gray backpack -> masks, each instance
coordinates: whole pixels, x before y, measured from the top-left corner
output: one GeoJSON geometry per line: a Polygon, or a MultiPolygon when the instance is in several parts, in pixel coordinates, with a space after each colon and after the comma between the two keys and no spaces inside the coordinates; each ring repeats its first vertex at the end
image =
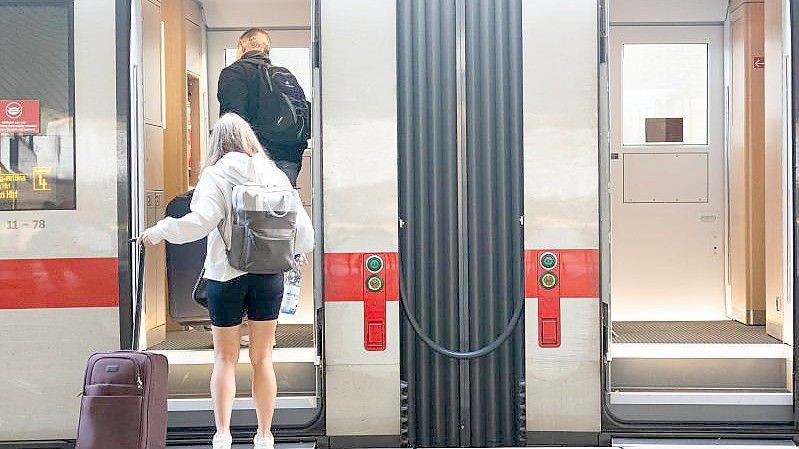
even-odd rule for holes
{"type": "Polygon", "coordinates": [[[270,186],[252,183],[234,186],[232,193],[232,203],[230,212],[231,238],[227,253],[230,265],[239,270],[255,274],[274,274],[288,272],[294,267],[295,241],[297,230],[297,205],[302,203],[297,197],[297,193],[293,188],[270,186]]]}

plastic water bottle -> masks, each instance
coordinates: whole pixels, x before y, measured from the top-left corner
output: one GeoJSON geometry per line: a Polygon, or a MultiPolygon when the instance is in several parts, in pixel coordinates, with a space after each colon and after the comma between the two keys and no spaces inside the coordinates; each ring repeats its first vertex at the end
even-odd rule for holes
{"type": "Polygon", "coordinates": [[[295,314],[298,308],[301,282],[301,272],[300,265],[296,259],[293,268],[286,275],[284,283],[284,290],[281,307],[281,313],[289,315],[295,314]]]}

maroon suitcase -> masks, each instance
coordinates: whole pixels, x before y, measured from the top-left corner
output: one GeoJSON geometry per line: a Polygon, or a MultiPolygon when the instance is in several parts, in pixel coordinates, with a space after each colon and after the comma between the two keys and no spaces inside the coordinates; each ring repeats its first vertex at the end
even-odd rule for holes
{"type": "MultiPolygon", "coordinates": [[[[76,449],[161,449],[165,447],[167,424],[167,401],[168,363],[164,355],[135,351],[118,351],[93,354],[88,360],[85,376],[77,438],[76,449]]],[[[138,326],[141,316],[143,281],[143,249],[139,249],[140,267],[134,321],[133,349],[138,341],[138,326]]]]}

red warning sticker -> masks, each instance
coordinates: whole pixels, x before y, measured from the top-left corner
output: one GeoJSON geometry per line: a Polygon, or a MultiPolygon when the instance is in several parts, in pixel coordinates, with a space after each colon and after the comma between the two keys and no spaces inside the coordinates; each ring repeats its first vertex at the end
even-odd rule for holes
{"type": "Polygon", "coordinates": [[[19,100],[0,100],[0,134],[26,134],[31,135],[40,133],[40,100],[24,99],[19,100]]]}

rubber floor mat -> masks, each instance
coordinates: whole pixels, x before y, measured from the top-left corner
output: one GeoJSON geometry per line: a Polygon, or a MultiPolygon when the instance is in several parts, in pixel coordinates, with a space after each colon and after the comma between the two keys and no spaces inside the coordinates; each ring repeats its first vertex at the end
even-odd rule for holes
{"type": "Polygon", "coordinates": [[[645,321],[618,321],[612,323],[612,335],[613,343],[644,344],[648,343],[661,344],[781,344],[782,342],[766,334],[765,326],[748,326],[732,320],[728,321],[665,321],[661,322],[645,321]]]}
{"type": "MultiPolygon", "coordinates": [[[[150,348],[152,350],[204,350],[213,349],[212,336],[210,330],[204,330],[192,329],[187,330],[168,332],[166,340],[163,342],[150,348]]],[[[276,348],[302,348],[313,347],[314,329],[314,324],[279,324],[276,333],[276,348]]],[[[247,326],[242,327],[242,335],[247,335],[247,326]]]]}

